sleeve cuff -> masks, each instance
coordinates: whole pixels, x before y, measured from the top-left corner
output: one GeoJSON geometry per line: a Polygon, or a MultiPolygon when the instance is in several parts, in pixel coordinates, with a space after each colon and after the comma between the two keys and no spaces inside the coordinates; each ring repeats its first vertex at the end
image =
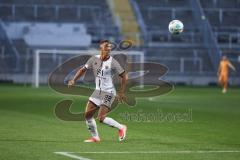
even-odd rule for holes
{"type": "Polygon", "coordinates": [[[84,65],[84,68],[88,69],[88,65],[84,65]]]}
{"type": "Polygon", "coordinates": [[[122,77],[125,72],[125,69],[123,72],[118,75],[121,77],[122,77]]]}

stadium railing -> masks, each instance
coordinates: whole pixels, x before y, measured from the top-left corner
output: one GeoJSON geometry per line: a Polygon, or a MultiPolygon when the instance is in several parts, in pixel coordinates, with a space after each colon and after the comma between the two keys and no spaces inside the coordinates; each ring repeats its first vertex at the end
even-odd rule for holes
{"type": "Polygon", "coordinates": [[[6,33],[4,29],[3,28],[2,21],[0,18],[0,36],[1,34],[0,40],[3,42],[4,46],[4,53],[11,54],[9,55],[13,54],[15,58],[15,64],[13,64],[15,67],[14,71],[15,69],[16,73],[19,69],[20,62],[19,61],[20,56],[16,48],[16,46],[15,48],[11,39],[10,40],[6,33]]]}
{"type": "Polygon", "coordinates": [[[206,48],[213,64],[215,71],[218,69],[218,65],[221,55],[221,51],[216,40],[212,30],[212,28],[208,20],[207,18],[206,20],[205,12],[204,14],[203,9],[199,1],[200,0],[195,0],[197,1],[191,1],[191,3],[193,7],[195,12],[193,12],[195,17],[197,21],[195,22],[198,22],[198,26],[201,31],[203,35],[203,41],[206,48]]]}
{"type": "Polygon", "coordinates": [[[139,22],[139,27],[141,31],[141,36],[144,40],[145,42],[147,39],[146,40],[147,36],[147,32],[145,23],[139,8],[136,2],[132,0],[130,0],[132,6],[135,12],[137,18],[138,24],[139,22]]]}

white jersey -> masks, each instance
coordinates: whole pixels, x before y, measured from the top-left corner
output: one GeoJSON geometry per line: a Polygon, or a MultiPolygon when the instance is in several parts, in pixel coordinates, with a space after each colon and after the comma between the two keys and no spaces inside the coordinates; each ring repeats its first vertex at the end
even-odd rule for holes
{"type": "Polygon", "coordinates": [[[100,59],[100,55],[95,55],[97,56],[92,56],[87,62],[84,67],[88,69],[92,68],[95,76],[96,90],[98,90],[108,92],[113,94],[116,95],[116,90],[113,83],[113,78],[114,72],[115,72],[120,75],[124,73],[125,72],[124,70],[118,62],[111,56],[109,56],[109,58],[107,60],[103,61],[100,59]]]}

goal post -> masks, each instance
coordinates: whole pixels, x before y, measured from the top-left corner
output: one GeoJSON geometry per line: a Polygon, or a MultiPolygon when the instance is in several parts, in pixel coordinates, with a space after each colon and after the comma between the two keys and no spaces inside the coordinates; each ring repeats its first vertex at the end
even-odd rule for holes
{"type": "MultiPolygon", "coordinates": [[[[58,57],[61,55],[65,55],[69,56],[68,59],[74,56],[79,55],[97,55],[95,54],[100,52],[97,50],[75,50],[57,49],[35,49],[34,52],[34,62],[32,83],[35,88],[39,88],[40,84],[43,81],[40,81],[41,77],[41,75],[40,71],[42,66],[41,65],[41,58],[45,56],[43,55],[48,55],[49,57],[48,56],[49,59],[53,57],[58,57]]],[[[145,61],[144,51],[136,51],[130,50],[132,51],[111,51],[112,56],[113,55],[120,54],[125,54],[128,58],[130,63],[131,62],[137,62],[143,64],[145,61]],[[132,57],[136,56],[138,60],[133,60],[135,59],[137,59],[132,57]]],[[[144,69],[143,65],[140,66],[142,72],[144,69]]],[[[48,75],[56,66],[53,68],[49,68],[51,71],[48,72],[48,75]]],[[[140,83],[143,84],[143,78],[141,78],[140,83]]],[[[47,84],[47,78],[45,78],[45,80],[47,84]]],[[[57,64],[60,65],[61,63],[57,64]]]]}

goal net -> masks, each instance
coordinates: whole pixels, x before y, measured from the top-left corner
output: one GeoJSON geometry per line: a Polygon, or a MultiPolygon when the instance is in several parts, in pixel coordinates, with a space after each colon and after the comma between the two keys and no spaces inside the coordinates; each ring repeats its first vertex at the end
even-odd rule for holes
{"type": "MultiPolygon", "coordinates": [[[[34,51],[34,61],[33,76],[32,85],[37,88],[41,85],[47,84],[48,82],[48,77],[51,72],[66,61],[74,57],[84,55],[95,55],[99,54],[99,50],[73,50],[53,49],[37,49],[35,50],[34,51]]],[[[145,60],[144,59],[144,52],[140,51],[113,51],[112,50],[111,55],[115,56],[113,55],[123,54],[127,56],[127,61],[130,62],[136,62],[142,64],[140,67],[142,72],[144,71],[143,64],[145,60]]],[[[141,86],[143,83],[143,76],[141,79],[141,86]]],[[[77,68],[73,68],[72,70],[76,69],[77,68]]]]}

